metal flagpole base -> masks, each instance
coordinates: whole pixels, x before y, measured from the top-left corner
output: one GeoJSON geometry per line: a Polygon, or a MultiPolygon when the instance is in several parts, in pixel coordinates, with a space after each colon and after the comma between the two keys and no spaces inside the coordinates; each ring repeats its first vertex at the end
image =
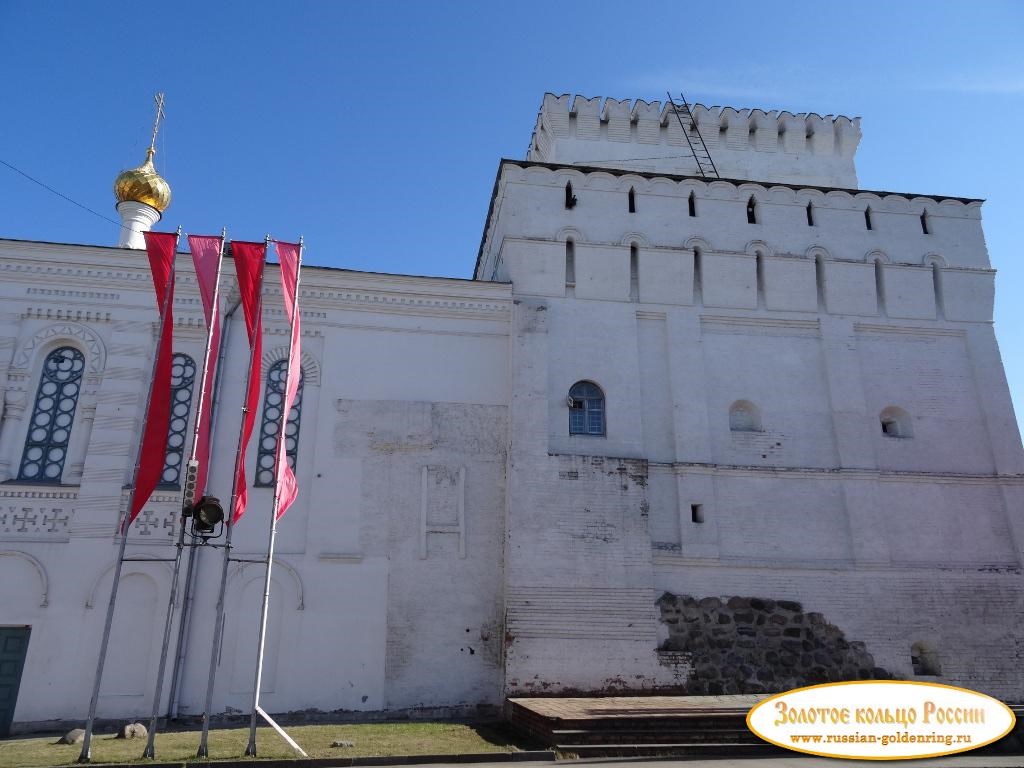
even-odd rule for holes
{"type": "Polygon", "coordinates": [[[200,744],[197,750],[196,757],[205,759],[209,757],[207,738],[209,727],[209,715],[208,711],[203,713],[202,730],[202,734],[200,744]]]}
{"type": "MultiPolygon", "coordinates": [[[[302,749],[270,715],[257,705],[255,708],[257,713],[293,748],[293,750],[303,757],[308,758],[308,754],[302,749]]],[[[255,733],[252,733],[246,751],[246,756],[256,757],[255,733]]]]}

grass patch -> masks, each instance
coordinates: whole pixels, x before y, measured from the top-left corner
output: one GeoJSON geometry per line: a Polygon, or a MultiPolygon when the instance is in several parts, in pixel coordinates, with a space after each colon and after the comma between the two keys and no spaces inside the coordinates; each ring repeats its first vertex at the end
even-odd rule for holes
{"type": "MultiPolygon", "coordinates": [[[[285,729],[312,758],[403,755],[446,754],[517,751],[517,747],[499,724],[473,724],[442,722],[403,722],[396,723],[294,726],[285,729]],[[352,741],[356,746],[349,748],[332,747],[331,743],[337,740],[352,741]]],[[[82,745],[56,745],[57,736],[0,741],[0,768],[34,768],[75,764],[82,745]]],[[[98,735],[92,741],[92,763],[142,762],[140,757],[145,746],[145,740],[116,740],[110,735],[98,735]]],[[[155,749],[157,762],[194,760],[200,733],[196,731],[156,733],[155,749]]],[[[212,760],[242,758],[248,741],[248,727],[210,730],[209,751],[212,760]]],[[[270,727],[260,727],[257,732],[258,758],[291,758],[297,755],[270,727]]]]}

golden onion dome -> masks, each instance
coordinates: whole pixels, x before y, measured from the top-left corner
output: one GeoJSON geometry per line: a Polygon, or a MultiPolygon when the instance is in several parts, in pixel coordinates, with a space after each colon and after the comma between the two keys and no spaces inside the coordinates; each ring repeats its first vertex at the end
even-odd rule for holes
{"type": "Polygon", "coordinates": [[[123,171],[116,178],[114,184],[114,192],[118,202],[132,201],[146,204],[161,212],[165,211],[171,202],[171,192],[169,184],[157,173],[152,160],[156,150],[151,146],[147,151],[146,159],[143,164],[135,168],[123,171]]]}

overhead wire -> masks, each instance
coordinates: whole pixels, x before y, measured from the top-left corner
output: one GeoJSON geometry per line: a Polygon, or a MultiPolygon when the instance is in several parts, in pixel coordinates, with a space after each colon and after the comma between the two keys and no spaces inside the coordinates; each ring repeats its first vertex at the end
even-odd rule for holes
{"type": "Polygon", "coordinates": [[[10,169],[32,182],[40,186],[68,202],[106,221],[124,229],[132,229],[122,223],[114,220],[80,203],[15,166],[0,158],[0,163],[10,169]]]}

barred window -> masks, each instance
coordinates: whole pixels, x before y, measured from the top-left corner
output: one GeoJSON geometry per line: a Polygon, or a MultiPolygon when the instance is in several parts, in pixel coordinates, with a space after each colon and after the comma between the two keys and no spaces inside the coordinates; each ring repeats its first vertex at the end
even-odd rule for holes
{"type": "MultiPolygon", "coordinates": [[[[255,487],[271,487],[274,482],[274,462],[278,444],[278,433],[280,425],[281,409],[283,405],[287,360],[280,360],[272,365],[268,372],[260,437],[258,448],[255,487]]],[[[285,429],[285,444],[288,463],[294,471],[296,464],[303,391],[303,377],[301,373],[294,402],[288,416],[285,429]]]]}
{"type": "Polygon", "coordinates": [[[33,409],[18,476],[19,481],[59,484],[65,461],[85,364],[84,355],[76,348],[65,346],[57,349],[50,353],[45,360],[33,409]]]}
{"type": "Polygon", "coordinates": [[[171,409],[165,453],[165,462],[159,485],[166,487],[178,487],[183,461],[196,372],[196,364],[193,358],[183,353],[175,353],[172,360],[171,377],[171,409]]]}
{"type": "Polygon", "coordinates": [[[605,435],[604,402],[603,392],[595,383],[582,381],[577,383],[570,389],[568,397],[569,411],[569,435],[605,435]]]}

